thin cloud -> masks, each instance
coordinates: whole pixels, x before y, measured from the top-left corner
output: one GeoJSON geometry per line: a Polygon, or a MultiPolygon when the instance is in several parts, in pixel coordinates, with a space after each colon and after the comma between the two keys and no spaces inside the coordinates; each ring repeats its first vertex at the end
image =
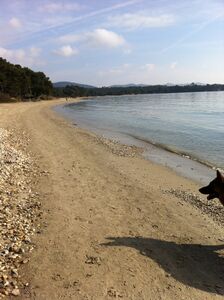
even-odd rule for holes
{"type": "Polygon", "coordinates": [[[141,67],[141,69],[146,70],[148,72],[150,72],[154,70],[156,66],[154,65],[156,64],[150,63],[146,64],[145,65],[141,67]]]}
{"type": "Polygon", "coordinates": [[[83,36],[79,34],[69,34],[61,36],[58,38],[58,42],[61,43],[73,43],[78,42],[83,39],[83,36]]]}
{"type": "Polygon", "coordinates": [[[117,75],[126,74],[131,69],[132,65],[128,63],[124,63],[126,64],[123,64],[119,66],[113,67],[109,69],[103,70],[98,71],[98,75],[102,77],[109,75],[107,74],[113,75],[117,75]]]}
{"type": "Polygon", "coordinates": [[[180,45],[185,41],[189,39],[191,37],[205,28],[217,20],[223,17],[224,16],[224,12],[221,12],[221,13],[215,16],[209,20],[205,22],[204,22],[195,28],[195,30],[191,31],[187,34],[170,45],[162,49],[160,52],[161,53],[167,52],[169,50],[174,48],[179,45],[180,45]]]}
{"type": "Polygon", "coordinates": [[[130,55],[132,52],[132,48],[131,50],[130,46],[127,46],[123,51],[124,54],[126,55],[130,55]]]}
{"type": "Polygon", "coordinates": [[[170,65],[170,69],[174,70],[175,69],[176,69],[178,63],[176,62],[172,62],[170,65]]]}
{"type": "Polygon", "coordinates": [[[65,30],[70,31],[68,30],[75,28],[72,26],[78,22],[92,18],[101,15],[106,14],[110,12],[136,4],[143,1],[144,0],[130,0],[124,2],[101,9],[85,14],[72,18],[72,20],[55,25],[51,25],[47,26],[42,30],[38,30],[31,32],[26,32],[17,40],[13,43],[10,44],[13,45],[17,42],[22,40],[23,41],[27,40],[31,38],[33,39],[36,38],[41,37],[43,41],[45,36],[49,36],[49,34],[56,35],[60,31],[65,30]]]}
{"type": "Polygon", "coordinates": [[[156,16],[151,16],[151,15],[140,12],[141,13],[130,13],[122,14],[114,16],[110,16],[108,19],[108,25],[110,26],[128,29],[128,30],[132,30],[142,28],[147,28],[166,27],[172,25],[175,21],[175,17],[172,15],[168,14],[164,14],[156,16]]]}
{"type": "Polygon", "coordinates": [[[9,20],[9,25],[14,28],[17,29],[21,28],[22,27],[22,23],[21,22],[18,18],[14,17],[9,20]]]}
{"type": "Polygon", "coordinates": [[[28,49],[16,49],[14,50],[2,47],[0,47],[0,57],[2,57],[8,60],[13,63],[29,66],[30,66],[42,64],[44,63],[38,59],[41,52],[41,50],[40,48],[32,47],[28,49]]]}
{"type": "Polygon", "coordinates": [[[35,58],[36,57],[37,57],[41,54],[42,50],[41,48],[35,47],[31,47],[30,49],[30,53],[31,57],[35,58]]]}
{"type": "Polygon", "coordinates": [[[87,14],[86,14],[73,18],[73,21],[69,22],[66,22],[63,24],[56,26],[49,27],[48,29],[58,29],[67,28],[67,27],[72,25],[79,21],[80,21],[94,17],[100,15],[122,8],[133,5],[142,1],[143,0],[131,0],[129,1],[128,1],[111,6],[106,8],[100,9],[96,11],[91,12],[87,14]]]}
{"type": "Polygon", "coordinates": [[[73,43],[81,42],[83,44],[89,45],[95,47],[101,47],[116,48],[125,45],[126,43],[125,39],[120,35],[112,31],[107,30],[103,28],[99,28],[92,31],[86,32],[79,34],[69,35],[61,36],[59,39],[60,42],[73,43]]]}
{"type": "Polygon", "coordinates": [[[65,45],[59,48],[59,49],[54,51],[55,54],[65,57],[70,57],[78,54],[78,50],[76,48],[72,47],[69,45],[65,45]]]}
{"type": "Polygon", "coordinates": [[[77,11],[81,9],[83,7],[80,4],[76,3],[53,2],[50,2],[40,7],[39,10],[44,12],[51,13],[63,12],[70,11],[77,11]]]}

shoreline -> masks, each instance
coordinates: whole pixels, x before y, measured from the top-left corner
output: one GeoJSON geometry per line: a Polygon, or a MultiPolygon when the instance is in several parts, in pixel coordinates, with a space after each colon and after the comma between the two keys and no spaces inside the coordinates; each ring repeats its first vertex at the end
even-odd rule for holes
{"type": "MultiPolygon", "coordinates": [[[[200,158],[200,156],[196,154],[184,150],[175,149],[175,146],[173,146],[154,141],[149,138],[145,138],[131,133],[124,133],[121,131],[110,131],[115,134],[117,133],[119,138],[119,134],[123,134],[131,137],[135,139],[154,146],[172,153],[177,154],[200,163],[214,170],[221,169],[219,170],[224,171],[224,166],[220,167],[221,166],[217,163],[200,158]]],[[[76,102],[72,102],[68,104],[67,103],[63,105],[65,115],[72,119],[72,114],[67,111],[67,114],[66,111],[66,107],[74,106],[74,104],[79,104],[76,102]]],[[[80,122],[82,128],[82,124],[87,129],[93,130],[92,129],[92,123],[89,127],[88,123],[88,119],[87,122],[80,122]]],[[[83,100],[88,102],[98,97],[83,97],[83,100]]],[[[104,129],[95,127],[94,130],[98,130],[99,134],[101,130],[102,133],[104,129]]],[[[109,134],[107,137],[109,137],[110,133],[106,129],[105,132],[109,134]]],[[[123,96],[119,96],[117,97],[121,97],[123,96]]],[[[106,97],[108,96],[103,96],[106,97]]]]}
{"type": "MultiPolygon", "coordinates": [[[[131,146],[136,146],[139,148],[139,152],[142,152],[142,156],[146,159],[172,169],[178,174],[194,181],[201,184],[206,184],[214,178],[215,174],[215,170],[220,169],[222,172],[222,169],[214,165],[188,153],[176,150],[168,146],[138,137],[134,135],[125,133],[112,131],[113,132],[108,132],[108,130],[104,130],[97,128],[92,128],[84,122],[79,122],[74,118],[70,112],[66,111],[66,108],[78,102],[78,101],[67,103],[53,107],[53,110],[59,114],[72,122],[73,121],[78,122],[72,124],[85,130],[90,131],[95,134],[103,138],[126,145],[131,146]]],[[[81,101],[86,100],[86,98],[81,99],[81,101]]],[[[88,101],[92,101],[89,98],[88,101]]]]}
{"type": "Polygon", "coordinates": [[[164,144],[162,144],[145,139],[143,139],[139,137],[133,135],[129,135],[132,136],[134,138],[143,142],[145,142],[154,146],[161,149],[166,151],[191,160],[201,164],[211,169],[216,170],[218,169],[218,166],[214,165],[211,163],[201,159],[200,158],[183,151],[175,150],[171,147],[168,146],[164,144]]]}
{"type": "Polygon", "coordinates": [[[21,287],[21,295],[17,299],[43,300],[48,299],[56,300],[60,298],[81,300],[88,299],[111,299],[111,297],[122,297],[126,299],[140,299],[144,300],[162,298],[178,300],[184,295],[188,298],[201,300],[208,299],[221,299],[224,294],[222,262],[223,242],[220,238],[224,232],[223,226],[200,207],[201,205],[224,215],[219,201],[213,201],[210,206],[204,196],[199,199],[198,184],[178,175],[174,171],[145,159],[139,155],[139,147],[123,145],[103,139],[92,133],[76,126],[53,111],[52,107],[66,102],[62,99],[47,102],[0,105],[0,128],[16,129],[15,134],[22,137],[23,133],[28,134],[29,139],[22,142],[27,145],[27,150],[38,165],[40,171],[35,179],[35,189],[39,194],[42,214],[41,227],[38,234],[34,234],[32,244],[35,248],[29,256],[30,261],[21,268],[20,274],[22,282],[28,285],[21,287]],[[199,205],[197,209],[191,202],[198,199],[199,205]]]}

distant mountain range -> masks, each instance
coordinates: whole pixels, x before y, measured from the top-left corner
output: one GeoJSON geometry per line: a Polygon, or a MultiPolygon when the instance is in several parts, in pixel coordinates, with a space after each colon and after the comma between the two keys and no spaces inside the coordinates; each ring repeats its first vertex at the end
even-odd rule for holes
{"type": "MultiPolygon", "coordinates": [[[[63,88],[69,85],[83,87],[83,88],[87,88],[91,89],[92,88],[96,88],[96,86],[92,86],[92,85],[78,83],[74,82],[66,81],[59,81],[61,82],[57,82],[53,83],[53,86],[57,88],[63,88]]],[[[112,85],[106,87],[111,88],[121,88],[138,87],[146,87],[151,85],[149,84],[137,84],[132,83],[128,84],[112,85]]],[[[167,83],[165,84],[161,84],[159,85],[168,86],[187,86],[193,84],[191,83],[176,84],[172,83],[167,83]]],[[[195,83],[195,85],[205,85],[205,84],[198,82],[195,83]]]]}
{"type": "Polygon", "coordinates": [[[69,85],[82,87],[85,88],[95,88],[95,86],[84,84],[82,84],[74,82],[64,81],[59,81],[61,82],[57,82],[53,83],[53,87],[59,88],[63,88],[69,85]]]}

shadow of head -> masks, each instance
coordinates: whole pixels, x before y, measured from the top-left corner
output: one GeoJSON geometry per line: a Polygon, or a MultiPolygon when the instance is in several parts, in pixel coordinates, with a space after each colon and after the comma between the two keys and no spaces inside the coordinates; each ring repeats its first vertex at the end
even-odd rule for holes
{"type": "Polygon", "coordinates": [[[152,259],[169,274],[177,280],[187,285],[201,290],[218,294],[224,295],[224,253],[221,251],[224,250],[224,245],[216,245],[212,246],[208,245],[192,244],[178,244],[174,242],[140,237],[107,237],[108,242],[103,244],[105,246],[122,246],[134,248],[139,251],[143,255],[152,259]]]}

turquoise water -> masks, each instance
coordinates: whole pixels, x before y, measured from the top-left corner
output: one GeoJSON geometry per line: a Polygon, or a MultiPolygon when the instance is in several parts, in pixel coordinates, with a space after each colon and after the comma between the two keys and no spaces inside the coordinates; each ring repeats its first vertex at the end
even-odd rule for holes
{"type": "Polygon", "coordinates": [[[189,155],[197,159],[219,167],[224,168],[224,92],[183,93],[116,96],[97,97],[75,104],[70,104],[63,108],[74,118],[77,123],[81,125],[114,137],[125,135],[140,140],[148,141],[168,149],[189,155]]]}

